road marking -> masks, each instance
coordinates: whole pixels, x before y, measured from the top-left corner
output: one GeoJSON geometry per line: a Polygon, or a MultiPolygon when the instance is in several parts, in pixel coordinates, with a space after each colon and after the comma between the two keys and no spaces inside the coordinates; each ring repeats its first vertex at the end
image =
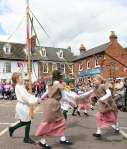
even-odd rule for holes
{"type": "Polygon", "coordinates": [[[14,123],[0,123],[0,125],[12,125],[14,123]]]}
{"type": "MultiPolygon", "coordinates": [[[[8,131],[8,127],[7,127],[4,129],[0,132],[0,137],[8,131]]],[[[11,126],[13,126],[17,124],[18,123],[20,122],[18,121],[14,123],[13,122],[11,126]]]]}
{"type": "Polygon", "coordinates": [[[120,130],[120,134],[125,138],[127,139],[127,133],[126,133],[122,130],[120,130]]]}

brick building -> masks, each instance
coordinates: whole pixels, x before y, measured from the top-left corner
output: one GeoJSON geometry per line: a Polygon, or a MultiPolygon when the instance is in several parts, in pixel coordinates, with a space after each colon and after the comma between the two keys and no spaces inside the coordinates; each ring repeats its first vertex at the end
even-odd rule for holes
{"type": "Polygon", "coordinates": [[[74,75],[75,79],[79,78],[88,77],[95,76],[93,75],[99,74],[103,75],[106,78],[111,78],[126,77],[127,75],[127,48],[123,48],[118,41],[118,38],[114,31],[112,31],[110,36],[109,39],[110,41],[107,43],[103,44],[91,49],[87,50],[86,49],[83,44],[82,46],[81,44],[80,51],[80,55],[73,60],[74,64],[74,75]]]}
{"type": "Polygon", "coordinates": [[[74,76],[73,65],[72,61],[74,58],[74,56],[72,52],[71,53],[71,49],[70,47],[66,49],[60,48],[46,47],[42,47],[41,50],[41,57],[39,63],[39,77],[46,78],[50,78],[52,74],[53,70],[58,69],[60,69],[64,75],[65,78],[73,78],[74,76]]]}

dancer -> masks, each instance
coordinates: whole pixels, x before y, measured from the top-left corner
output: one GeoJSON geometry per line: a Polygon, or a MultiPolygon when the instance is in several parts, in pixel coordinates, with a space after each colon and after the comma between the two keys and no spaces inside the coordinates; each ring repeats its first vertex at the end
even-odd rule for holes
{"type": "MultiPolygon", "coordinates": [[[[36,136],[43,136],[41,137],[48,136],[55,136],[60,137],[60,142],[61,144],[72,145],[72,142],[68,140],[65,136],[65,120],[62,113],[60,101],[61,101],[61,98],[65,96],[65,91],[67,96],[69,100],[68,102],[73,102],[72,98],[72,95],[64,90],[64,85],[60,82],[62,82],[62,76],[60,71],[59,70],[55,70],[53,74],[53,86],[48,90],[48,94],[49,98],[48,100],[44,101],[43,112],[43,120],[39,127],[38,128],[36,132],[36,136]]],[[[43,138],[39,141],[39,145],[43,147],[45,149],[51,149],[51,146],[49,146],[44,138],[43,138]]],[[[75,100],[79,98],[77,95],[73,97],[75,100]]]]}
{"type": "Polygon", "coordinates": [[[15,87],[15,91],[17,99],[16,110],[16,118],[21,121],[14,126],[13,127],[9,127],[9,134],[11,138],[15,130],[21,127],[25,126],[25,132],[24,143],[34,143],[34,142],[30,137],[29,135],[30,131],[31,121],[30,110],[30,106],[38,104],[40,102],[38,98],[36,98],[28,93],[23,84],[23,80],[22,75],[21,73],[14,73],[12,76],[12,80],[15,85],[16,85],[15,87]]]}
{"type": "Polygon", "coordinates": [[[102,76],[98,75],[94,78],[95,90],[94,92],[95,94],[98,99],[99,108],[99,112],[96,113],[96,119],[97,129],[96,133],[93,134],[94,137],[101,138],[102,134],[101,128],[106,128],[112,126],[117,134],[119,133],[118,118],[118,112],[117,107],[112,97],[111,92],[107,87],[102,76]]]}

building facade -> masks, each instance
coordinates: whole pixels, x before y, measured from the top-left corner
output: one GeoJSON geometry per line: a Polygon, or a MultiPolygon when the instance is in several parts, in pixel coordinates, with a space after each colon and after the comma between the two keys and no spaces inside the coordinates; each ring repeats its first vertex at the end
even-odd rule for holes
{"type": "Polygon", "coordinates": [[[86,49],[82,44],[80,50],[80,55],[76,58],[73,60],[74,64],[74,69],[75,79],[86,77],[92,77],[98,74],[100,74],[104,76],[106,78],[114,78],[123,77],[127,77],[127,52],[126,48],[123,48],[118,41],[118,37],[115,34],[115,32],[111,32],[111,34],[109,38],[110,41],[109,42],[98,46],[89,50],[86,50],[86,49]]]}
{"type": "Polygon", "coordinates": [[[73,61],[74,57],[73,53],[72,53],[70,48],[66,49],[59,48],[47,47],[41,47],[41,53],[40,51],[41,57],[39,63],[39,76],[40,78],[44,78],[46,79],[51,78],[52,72],[57,69],[60,69],[64,76],[64,78],[74,78],[74,73],[72,59],[73,61]]]}
{"type": "MultiPolygon", "coordinates": [[[[32,62],[31,60],[32,66],[31,64],[32,70],[31,69],[32,77],[32,82],[33,82],[39,79],[51,79],[52,72],[57,69],[60,69],[62,72],[65,78],[73,78],[74,76],[73,65],[72,61],[74,57],[73,53],[71,51],[70,47],[67,49],[58,48],[48,47],[40,47],[36,46],[33,50],[32,48],[31,57],[32,62]]],[[[27,54],[28,56],[27,51],[25,47],[25,44],[15,43],[0,42],[0,80],[11,80],[12,73],[17,72],[22,72],[23,76],[25,80],[28,80],[28,73],[27,54]]]]}
{"type": "MultiPolygon", "coordinates": [[[[23,44],[18,43],[14,43],[0,42],[0,81],[5,81],[3,80],[11,81],[12,74],[15,72],[20,72],[22,73],[25,80],[28,80],[28,66],[26,58],[27,53],[26,52],[25,45],[23,44]]],[[[38,78],[38,64],[39,60],[37,56],[38,55],[34,55],[33,57],[32,66],[32,73],[31,71],[32,76],[32,80],[33,82],[37,80],[38,78]]]]}

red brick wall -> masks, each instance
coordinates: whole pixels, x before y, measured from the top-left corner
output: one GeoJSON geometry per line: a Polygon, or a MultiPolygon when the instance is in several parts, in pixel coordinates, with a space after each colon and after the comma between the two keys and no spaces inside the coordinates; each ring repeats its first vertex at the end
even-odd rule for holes
{"type": "MultiPolygon", "coordinates": [[[[124,71],[124,66],[123,66],[118,62],[114,61],[113,59],[102,53],[102,56],[104,56],[104,60],[102,59],[101,58],[100,64],[103,68],[103,72],[102,74],[105,78],[114,77],[112,76],[117,77],[126,77],[127,75],[127,71],[124,71]],[[114,62],[116,66],[116,70],[114,72],[111,68],[111,64],[114,62]]],[[[113,57],[117,59],[124,64],[127,65],[127,51],[126,53],[124,48],[123,50],[123,47],[116,41],[118,40],[116,40],[112,42],[110,47],[105,51],[113,57]]],[[[95,68],[95,59],[96,55],[94,56],[92,56],[79,61],[74,63],[74,75],[76,80],[78,78],[79,68],[78,70],[79,66],[79,63],[82,62],[83,62],[83,69],[86,70],[87,70],[87,60],[90,60],[91,62],[91,68],[95,68]]]]}

